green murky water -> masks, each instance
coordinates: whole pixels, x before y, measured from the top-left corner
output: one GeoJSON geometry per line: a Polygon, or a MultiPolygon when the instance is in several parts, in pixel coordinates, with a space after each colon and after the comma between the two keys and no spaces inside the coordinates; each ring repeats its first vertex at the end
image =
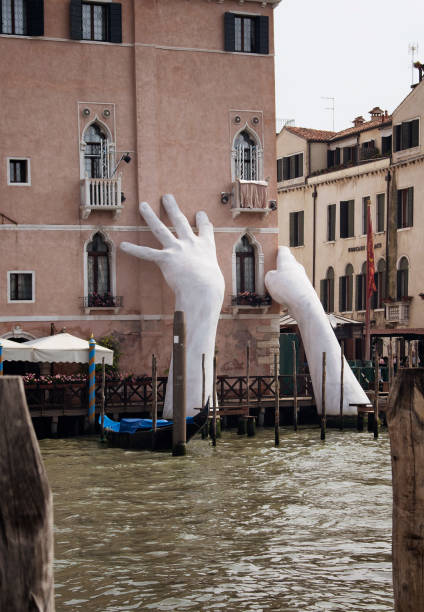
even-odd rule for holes
{"type": "Polygon", "coordinates": [[[93,438],[42,440],[40,444],[54,495],[55,527],[55,583],[57,612],[76,610],[104,612],[137,610],[178,611],[224,610],[229,611],[272,610],[289,611],[393,611],[391,579],[391,478],[388,436],[384,432],[376,442],[370,433],[327,431],[327,442],[321,443],[318,429],[282,430],[280,448],[274,448],[273,429],[261,430],[255,438],[238,437],[235,431],[224,432],[215,449],[198,437],[189,443],[189,456],[177,459],[169,455],[104,448],[93,438]]]}

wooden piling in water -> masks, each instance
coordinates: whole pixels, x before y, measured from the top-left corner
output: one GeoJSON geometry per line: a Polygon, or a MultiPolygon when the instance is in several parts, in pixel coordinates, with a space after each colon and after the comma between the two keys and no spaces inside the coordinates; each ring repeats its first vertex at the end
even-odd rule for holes
{"type": "Polygon", "coordinates": [[[343,414],[344,392],[344,343],[345,342],[341,341],[341,364],[340,387],[340,430],[343,430],[343,414]]]}
{"type": "Polygon", "coordinates": [[[292,357],[293,379],[293,425],[294,431],[297,431],[298,421],[298,410],[297,387],[297,364],[296,349],[296,345],[295,341],[292,341],[292,357]]]}
{"type": "Polygon", "coordinates": [[[389,341],[388,350],[388,360],[389,364],[388,371],[388,375],[389,389],[391,389],[394,377],[394,371],[392,342],[392,338],[390,337],[389,341]]]}
{"type": "Polygon", "coordinates": [[[216,447],[217,429],[217,425],[216,421],[217,417],[216,404],[217,397],[216,396],[216,370],[217,366],[216,355],[214,355],[213,362],[213,407],[212,430],[212,445],[216,447]]]}
{"type": "Polygon", "coordinates": [[[186,455],[186,367],[185,344],[185,319],[183,311],[175,311],[174,315],[173,336],[173,450],[172,452],[174,456],[186,455]]]}
{"type": "MultiPolygon", "coordinates": [[[[201,362],[202,366],[202,387],[201,406],[203,410],[205,406],[205,355],[206,354],[202,353],[202,358],[201,362]]],[[[207,414],[205,425],[201,430],[202,439],[204,439],[208,437],[209,424],[209,413],[207,414]]]]}
{"type": "Polygon", "coordinates": [[[275,422],[275,446],[279,446],[280,442],[280,431],[279,426],[280,422],[279,405],[279,383],[278,360],[278,356],[276,352],[274,355],[274,382],[275,404],[275,416],[274,414],[275,422]]]}
{"type": "Polygon", "coordinates": [[[326,434],[326,404],[325,400],[326,378],[326,352],[322,352],[322,401],[321,424],[321,440],[325,440],[326,434]]]}
{"type": "Polygon", "coordinates": [[[0,429],[0,511],[2,536],[0,540],[0,610],[7,612],[33,611],[54,612],[53,547],[53,508],[51,492],[27,405],[22,378],[15,376],[1,376],[0,381],[0,417],[2,425],[0,429]]]}
{"type": "Polygon", "coordinates": [[[424,508],[424,368],[401,369],[390,393],[386,414],[391,448],[393,498],[393,527],[392,540],[393,582],[395,606],[395,612],[412,612],[424,610],[424,528],[423,524],[424,508]]]}
{"type": "Polygon", "coordinates": [[[153,353],[152,358],[152,419],[152,450],[155,450],[156,446],[157,417],[157,360],[155,355],[153,353]]]}
{"type": "Polygon", "coordinates": [[[105,404],[105,359],[106,358],[102,357],[102,372],[101,395],[101,411],[100,409],[101,415],[101,439],[100,437],[101,442],[105,441],[104,430],[104,426],[105,404]]]}
{"type": "Polygon", "coordinates": [[[374,438],[377,439],[379,434],[379,356],[377,350],[375,354],[374,373],[375,371],[374,378],[374,421],[373,426],[374,438]]]}
{"type": "Polygon", "coordinates": [[[250,342],[248,342],[246,346],[246,396],[247,412],[247,416],[251,415],[250,414],[250,404],[249,406],[250,398],[250,346],[250,342]]]}

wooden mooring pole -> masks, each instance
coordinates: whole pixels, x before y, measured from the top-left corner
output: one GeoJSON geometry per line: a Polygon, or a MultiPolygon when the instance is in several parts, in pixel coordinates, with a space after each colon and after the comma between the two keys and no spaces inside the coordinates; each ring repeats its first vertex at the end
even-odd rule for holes
{"type": "Polygon", "coordinates": [[[157,360],[155,355],[153,353],[152,358],[152,419],[152,450],[155,450],[156,446],[157,417],[157,360]]]}
{"type": "Polygon", "coordinates": [[[101,395],[101,439],[102,443],[105,439],[104,432],[104,426],[105,404],[105,359],[106,358],[102,357],[102,372],[101,395]]]}
{"type": "MultiPolygon", "coordinates": [[[[202,387],[201,406],[203,410],[205,406],[205,355],[206,354],[202,353],[202,358],[201,362],[202,366],[202,387]]],[[[201,434],[203,439],[208,438],[209,432],[209,414],[210,410],[208,407],[208,413],[206,417],[206,421],[205,425],[202,429],[201,434]]]]}
{"type": "Polygon", "coordinates": [[[374,438],[377,439],[379,434],[379,356],[377,350],[375,354],[374,372],[375,370],[374,379],[374,421],[373,426],[374,438]]]}
{"type": "Polygon", "coordinates": [[[280,442],[280,431],[279,427],[280,423],[279,402],[279,383],[278,360],[278,355],[276,352],[274,355],[274,382],[275,404],[275,446],[279,446],[280,442]]]}
{"type": "Polygon", "coordinates": [[[298,410],[297,387],[297,363],[296,346],[296,342],[292,340],[292,357],[293,379],[293,425],[294,431],[297,431],[298,423],[298,410]]]}
{"type": "Polygon", "coordinates": [[[24,387],[21,378],[16,376],[1,376],[0,381],[0,417],[2,425],[0,429],[0,515],[1,519],[0,556],[0,610],[6,612],[36,611],[54,612],[53,545],[53,510],[52,497],[47,477],[26,401],[24,387]]]}
{"type": "Polygon", "coordinates": [[[173,450],[172,452],[174,456],[186,455],[186,365],[185,342],[185,319],[183,311],[175,311],[174,315],[173,336],[173,450]]]}
{"type": "Polygon", "coordinates": [[[248,418],[250,415],[250,361],[250,342],[248,342],[246,348],[246,399],[247,409],[246,413],[248,418]]]}
{"type": "Polygon", "coordinates": [[[217,429],[217,409],[216,402],[217,398],[216,393],[216,370],[217,366],[216,355],[214,355],[213,362],[213,406],[212,429],[212,445],[216,447],[217,429]]]}
{"type": "Polygon", "coordinates": [[[322,396],[321,419],[321,440],[325,440],[326,434],[326,404],[325,400],[326,380],[326,352],[322,352],[322,396]]]}
{"type": "Polygon", "coordinates": [[[344,343],[345,342],[341,341],[341,364],[340,387],[340,430],[343,430],[343,414],[344,392],[344,343]]]}
{"type": "Polygon", "coordinates": [[[424,525],[423,521],[424,511],[424,368],[399,370],[390,394],[386,413],[391,449],[393,498],[393,522],[392,545],[394,599],[396,612],[412,612],[424,610],[424,525]]]}

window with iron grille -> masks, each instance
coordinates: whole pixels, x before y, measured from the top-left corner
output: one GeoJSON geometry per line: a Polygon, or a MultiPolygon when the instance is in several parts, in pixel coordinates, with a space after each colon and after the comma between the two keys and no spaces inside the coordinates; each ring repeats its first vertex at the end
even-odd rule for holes
{"type": "Polygon", "coordinates": [[[44,36],[44,7],[43,0],[1,0],[0,5],[0,32],[3,34],[17,35],[40,36],[44,36]]]}
{"type": "Polygon", "coordinates": [[[397,195],[397,228],[399,229],[413,226],[413,197],[414,191],[413,187],[409,187],[409,188],[398,190],[397,195]]]}
{"type": "Polygon", "coordinates": [[[235,52],[269,54],[269,21],[268,16],[256,15],[258,16],[245,15],[247,16],[227,12],[224,15],[224,47],[225,51],[235,52]]]}
{"type": "Polygon", "coordinates": [[[34,273],[30,271],[10,271],[8,274],[8,302],[34,302],[34,273]]]}
{"type": "Polygon", "coordinates": [[[354,237],[354,199],[349,201],[340,201],[340,238],[354,237]]]}
{"type": "Polygon", "coordinates": [[[86,128],[84,135],[84,140],[86,144],[84,155],[85,176],[89,178],[109,178],[109,168],[110,164],[107,137],[99,126],[95,122],[86,128]]]}
{"type": "Polygon", "coordinates": [[[302,246],[304,243],[304,211],[294,212],[289,214],[290,232],[290,246],[293,247],[302,246]]]}
{"type": "Polygon", "coordinates": [[[8,170],[8,180],[9,184],[22,185],[30,185],[29,168],[29,159],[9,159],[8,162],[9,165],[8,170]]]}
{"type": "Polygon", "coordinates": [[[296,178],[303,176],[303,153],[283,157],[283,180],[288,180],[296,178]]]}
{"type": "Polygon", "coordinates": [[[394,139],[394,151],[398,151],[403,150],[410,148],[417,147],[419,144],[419,119],[415,119],[413,120],[400,123],[402,124],[395,125],[393,129],[394,139]]]}
{"type": "Polygon", "coordinates": [[[385,228],[385,193],[380,193],[382,194],[377,194],[376,203],[376,232],[383,232],[385,228]]]}
{"type": "Polygon", "coordinates": [[[235,168],[235,178],[253,181],[260,180],[259,173],[259,149],[258,145],[251,134],[246,130],[244,130],[237,135],[234,142],[235,168]]]}

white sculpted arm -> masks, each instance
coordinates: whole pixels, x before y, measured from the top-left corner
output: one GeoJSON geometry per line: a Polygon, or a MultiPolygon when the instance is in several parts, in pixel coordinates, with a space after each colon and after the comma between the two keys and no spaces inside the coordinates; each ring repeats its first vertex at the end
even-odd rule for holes
{"type": "MultiPolygon", "coordinates": [[[[326,351],[326,413],[334,415],[339,414],[340,404],[340,385],[341,367],[340,346],[319,299],[307,276],[303,266],[297,262],[288,247],[279,247],[277,259],[277,270],[270,271],[266,274],[265,281],[266,286],[273,299],[279,303],[287,305],[290,313],[297,321],[309,366],[318,412],[321,413],[322,379],[322,353],[326,351]]],[[[349,404],[369,403],[368,398],[345,359],[344,370],[344,414],[356,414],[357,408],[349,404]]]]}
{"type": "MultiPolygon", "coordinates": [[[[192,416],[198,413],[195,409],[201,407],[202,383],[201,356],[205,353],[205,397],[212,396],[213,376],[213,361],[216,331],[224,295],[224,280],[217,261],[213,227],[204,211],[196,213],[196,220],[198,235],[194,234],[186,218],[181,212],[173,196],[167,194],[161,199],[178,237],[174,236],[171,232],[159,219],[147,203],[140,203],[140,212],[156,237],[164,248],[159,250],[124,242],[119,245],[124,252],[158,265],[167,283],[175,293],[175,310],[184,311],[186,324],[186,416],[192,416]]],[[[163,416],[169,419],[172,415],[172,359],[171,362],[163,416]]]]}

